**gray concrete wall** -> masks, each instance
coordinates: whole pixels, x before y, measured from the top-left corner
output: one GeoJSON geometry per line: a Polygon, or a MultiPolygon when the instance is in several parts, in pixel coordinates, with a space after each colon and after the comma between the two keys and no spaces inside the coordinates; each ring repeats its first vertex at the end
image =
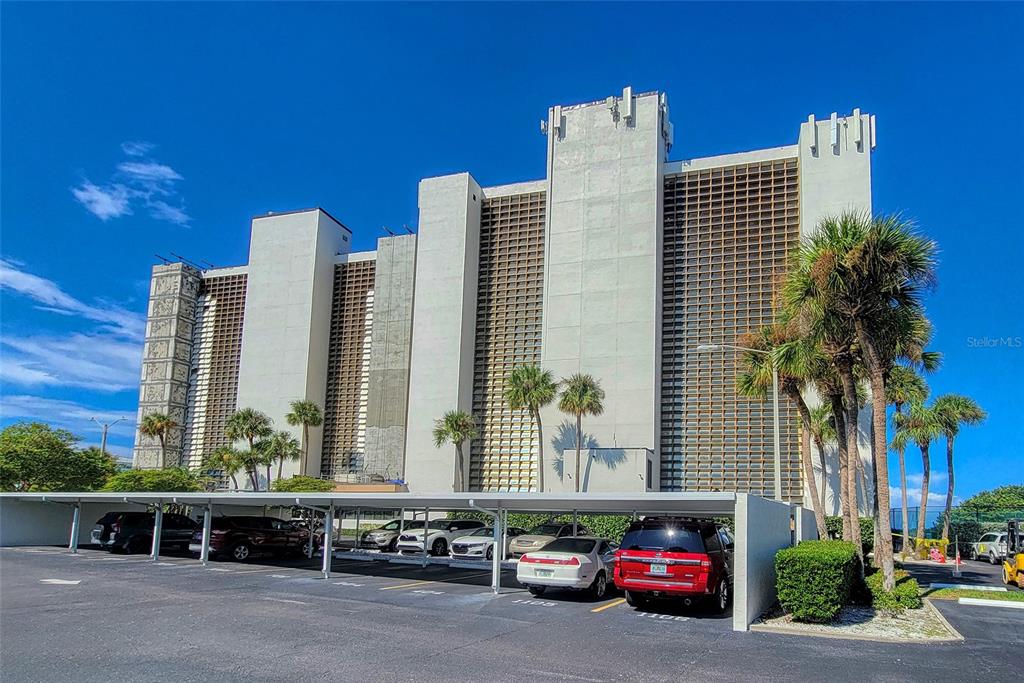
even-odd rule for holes
{"type": "MultiPolygon", "coordinates": [[[[416,493],[452,491],[456,450],[451,446],[435,448],[432,436],[434,421],[447,411],[459,409],[471,413],[480,222],[482,192],[476,181],[467,173],[423,179],[419,186],[419,223],[415,271],[416,292],[414,298],[408,413],[404,470],[409,490],[416,493]]],[[[468,471],[469,443],[463,448],[468,471]]]]}
{"type": "MultiPolygon", "coordinates": [[[[23,546],[69,545],[74,506],[65,504],[17,500],[0,497],[0,547],[23,546]]],[[[146,506],[118,503],[83,503],[80,519],[79,545],[91,544],[91,531],[95,524],[105,513],[113,511],[146,511],[146,506]]]]}
{"type": "Polygon", "coordinates": [[[792,542],[792,533],[790,529],[791,508],[789,504],[765,499],[747,494],[737,494],[735,526],[736,545],[735,550],[733,620],[733,630],[745,631],[752,622],[776,600],[776,577],[774,563],[775,554],[779,549],[790,546],[792,542]]]}
{"type": "MultiPolygon", "coordinates": [[[[301,440],[302,428],[288,426],[284,419],[294,400],[313,400],[323,408],[326,389],[326,373],[335,260],[338,253],[348,253],[351,233],[320,209],[254,218],[252,223],[242,344],[238,384],[238,408],[254,408],[267,414],[273,421],[275,430],[288,430],[301,440]]],[[[306,462],[285,463],[283,477],[295,474],[319,474],[322,430],[311,429],[306,462]]]]}
{"type": "Polygon", "coordinates": [[[134,467],[147,469],[176,466],[180,463],[184,430],[186,423],[187,394],[193,342],[193,329],[200,278],[199,271],[183,263],[153,266],[152,272],[146,331],[141,372],[138,417],[139,425],[146,415],[159,413],[167,415],[179,426],[166,437],[166,462],[162,462],[162,451],[158,439],[144,437],[137,429],[133,457],[134,467]]]}
{"type": "Polygon", "coordinates": [[[817,528],[813,510],[799,505],[793,505],[793,515],[795,523],[795,538],[798,543],[805,540],[818,540],[818,535],[817,528]]]}
{"type": "Polygon", "coordinates": [[[408,400],[416,258],[416,235],[403,235],[378,239],[374,289],[374,309],[368,384],[368,398],[365,441],[366,447],[366,467],[391,478],[403,476],[408,400]]]}
{"type": "MultiPolygon", "coordinates": [[[[633,117],[627,121],[628,101],[616,99],[614,112],[605,101],[548,111],[548,202],[545,251],[544,311],[542,337],[542,365],[560,379],[580,371],[594,376],[607,394],[602,416],[584,418],[585,442],[599,448],[646,448],[659,451],[661,254],[661,211],[665,142],[662,131],[663,110],[657,93],[633,97],[633,117]]],[[[567,418],[557,410],[557,401],[542,411],[552,457],[558,457],[557,429],[567,418]]]]}
{"type": "MultiPolygon", "coordinates": [[[[660,466],[652,450],[634,448],[582,448],[581,453],[581,491],[599,493],[640,493],[659,490],[660,466]]],[[[574,446],[567,446],[560,456],[551,463],[553,485],[548,487],[549,491],[568,493],[576,491],[571,477],[575,472],[576,452],[574,446]],[[568,476],[558,476],[564,470],[568,476]]]]}

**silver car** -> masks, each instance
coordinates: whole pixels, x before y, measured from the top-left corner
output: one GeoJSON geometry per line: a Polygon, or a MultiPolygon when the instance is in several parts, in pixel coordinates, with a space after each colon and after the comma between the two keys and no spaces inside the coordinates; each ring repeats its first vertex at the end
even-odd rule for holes
{"type": "MultiPolygon", "coordinates": [[[[402,520],[393,520],[377,528],[364,532],[360,538],[360,547],[391,552],[395,551],[400,529],[402,528],[402,520]]],[[[404,525],[405,529],[422,528],[422,522],[406,521],[404,525]]]]}
{"type": "Polygon", "coordinates": [[[978,542],[971,544],[969,559],[976,560],[986,560],[994,565],[998,565],[1005,558],[1007,548],[1006,544],[1007,540],[1007,533],[991,532],[983,535],[978,542]]]}

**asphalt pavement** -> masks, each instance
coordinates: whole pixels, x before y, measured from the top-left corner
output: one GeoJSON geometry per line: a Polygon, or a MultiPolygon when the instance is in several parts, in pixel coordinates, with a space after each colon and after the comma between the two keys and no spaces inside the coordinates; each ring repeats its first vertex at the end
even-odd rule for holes
{"type": "Polygon", "coordinates": [[[1006,614],[946,604],[937,607],[966,638],[965,642],[913,645],[731,631],[731,615],[718,616],[698,608],[643,612],[628,607],[617,593],[599,601],[579,593],[551,591],[534,599],[506,571],[500,595],[492,594],[489,571],[335,560],[331,580],[320,579],[317,560],[212,563],[207,569],[190,556],[165,557],[157,564],[143,556],[119,556],[88,549],[75,556],[56,548],[5,548],[0,550],[0,675],[4,682],[67,680],[82,682],[154,680],[197,681],[517,681],[739,681],[889,681],[896,680],[959,681],[992,677],[1012,679],[1024,647],[1016,610],[1006,614]]]}

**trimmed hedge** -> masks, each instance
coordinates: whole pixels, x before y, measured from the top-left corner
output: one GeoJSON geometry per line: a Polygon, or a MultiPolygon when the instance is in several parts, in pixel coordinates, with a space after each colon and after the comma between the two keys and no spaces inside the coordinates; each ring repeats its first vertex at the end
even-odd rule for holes
{"type": "Polygon", "coordinates": [[[866,577],[866,583],[872,598],[872,605],[875,609],[896,612],[900,612],[906,609],[913,609],[921,607],[922,603],[918,582],[905,571],[898,569],[895,573],[896,582],[893,591],[885,591],[882,586],[883,572],[877,571],[866,577]]]}
{"type": "MultiPolygon", "coordinates": [[[[859,517],[859,523],[861,532],[862,550],[865,556],[873,551],[874,529],[874,522],[872,517],[859,517]]],[[[826,516],[826,528],[830,538],[837,539],[842,539],[842,516],[826,516]]]]}
{"type": "Polygon", "coordinates": [[[850,599],[859,581],[860,567],[854,544],[848,542],[831,540],[802,542],[796,546],[782,549],[777,552],[775,560],[777,591],[780,604],[796,621],[825,622],[831,620],[850,599]]]}

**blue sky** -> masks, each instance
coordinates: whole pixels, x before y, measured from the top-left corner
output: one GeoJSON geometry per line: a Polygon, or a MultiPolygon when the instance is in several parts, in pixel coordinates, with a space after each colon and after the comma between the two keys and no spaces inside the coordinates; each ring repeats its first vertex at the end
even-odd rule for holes
{"type": "MultiPolygon", "coordinates": [[[[537,127],[548,106],[602,98],[626,86],[668,91],[676,136],[673,160],[794,143],[802,119],[861,108],[878,116],[878,145],[873,167],[875,209],[911,214],[942,248],[938,288],[928,303],[945,366],[930,379],[935,394],[954,391],[974,396],[991,414],[985,426],[966,430],[957,442],[958,490],[963,496],[993,485],[1022,482],[1019,384],[1024,374],[1021,269],[1024,239],[1018,203],[1024,192],[1019,136],[1024,110],[1020,37],[1024,22],[1021,4],[579,4],[377,5],[233,3],[213,4],[18,4],[2,3],[2,56],[0,253],[4,258],[1,339],[2,423],[30,416],[60,422],[94,443],[99,435],[87,419],[135,415],[138,363],[149,269],[157,252],[228,265],[246,261],[249,218],[267,212],[322,205],[354,230],[356,249],[372,249],[382,226],[416,225],[416,181],[425,176],[468,170],[484,185],[543,177],[545,142],[537,127]]],[[[131,422],[114,428],[110,442],[120,455],[130,454],[131,422]]],[[[944,447],[938,447],[935,469],[944,472],[944,447]]],[[[910,453],[911,472],[920,472],[920,458],[910,453]]]]}

